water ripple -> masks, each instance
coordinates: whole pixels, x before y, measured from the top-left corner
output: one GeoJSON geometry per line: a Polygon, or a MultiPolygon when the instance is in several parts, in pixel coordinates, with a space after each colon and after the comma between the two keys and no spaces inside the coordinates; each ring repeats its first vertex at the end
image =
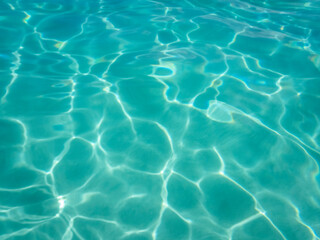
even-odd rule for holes
{"type": "Polygon", "coordinates": [[[121,239],[125,240],[148,239],[216,239],[227,240],[260,239],[281,240],[320,239],[320,201],[319,174],[320,152],[320,114],[319,107],[320,47],[319,34],[320,6],[318,1],[239,1],[187,0],[176,2],[166,0],[130,1],[17,1],[0,2],[0,76],[0,221],[0,239],[121,239]]]}

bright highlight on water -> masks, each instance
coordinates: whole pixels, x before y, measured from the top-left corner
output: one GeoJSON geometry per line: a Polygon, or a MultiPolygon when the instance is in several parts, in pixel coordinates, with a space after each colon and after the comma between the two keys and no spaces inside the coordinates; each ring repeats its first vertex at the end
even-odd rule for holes
{"type": "Polygon", "coordinates": [[[57,239],[72,240],[320,240],[320,178],[319,173],[320,149],[320,1],[186,0],[177,1],[129,0],[71,1],[5,0],[0,3],[0,239],[19,240],[57,239]]]}

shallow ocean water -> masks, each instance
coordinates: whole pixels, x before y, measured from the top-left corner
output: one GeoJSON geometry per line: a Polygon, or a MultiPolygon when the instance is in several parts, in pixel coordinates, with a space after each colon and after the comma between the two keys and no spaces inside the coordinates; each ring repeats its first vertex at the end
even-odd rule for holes
{"type": "Polygon", "coordinates": [[[319,1],[187,0],[176,1],[126,0],[75,1],[3,0],[0,6],[0,239],[28,239],[187,240],[317,240],[320,235],[320,180],[319,173],[320,151],[320,7],[319,1]]]}

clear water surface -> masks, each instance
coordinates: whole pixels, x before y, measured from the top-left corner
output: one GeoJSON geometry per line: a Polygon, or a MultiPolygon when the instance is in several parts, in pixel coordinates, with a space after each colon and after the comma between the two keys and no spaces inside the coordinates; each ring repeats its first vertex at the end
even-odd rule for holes
{"type": "Polygon", "coordinates": [[[66,1],[4,0],[0,2],[0,239],[131,240],[314,240],[320,237],[320,191],[319,187],[320,133],[320,1],[255,0],[183,0],[179,1],[159,0],[70,0],[66,1]]]}

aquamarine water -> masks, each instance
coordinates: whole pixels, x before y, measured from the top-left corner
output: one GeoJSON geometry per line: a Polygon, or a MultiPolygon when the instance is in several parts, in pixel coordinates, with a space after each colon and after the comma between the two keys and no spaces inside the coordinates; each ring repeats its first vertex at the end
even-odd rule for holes
{"type": "Polygon", "coordinates": [[[319,173],[320,149],[320,1],[252,0],[89,0],[2,0],[0,4],[0,239],[25,240],[37,239],[90,240],[314,240],[320,239],[320,178],[319,173]]]}

